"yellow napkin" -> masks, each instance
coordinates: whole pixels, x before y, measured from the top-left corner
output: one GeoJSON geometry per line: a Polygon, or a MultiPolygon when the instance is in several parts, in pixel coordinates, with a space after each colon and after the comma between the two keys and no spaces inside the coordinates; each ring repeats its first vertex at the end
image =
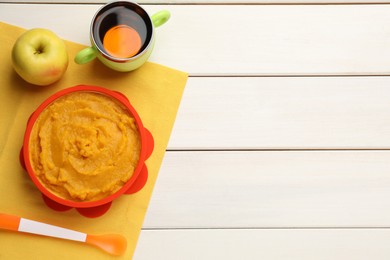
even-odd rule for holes
{"type": "Polygon", "coordinates": [[[148,62],[139,69],[128,73],[115,72],[107,68],[96,60],[86,65],[78,65],[73,62],[73,58],[77,52],[86,47],[72,42],[66,41],[69,54],[69,67],[63,78],[52,86],[40,87],[31,85],[23,81],[13,70],[10,57],[12,46],[19,35],[24,32],[24,29],[0,22],[0,107],[0,212],[19,216],[92,234],[118,233],[127,237],[128,247],[124,256],[112,256],[94,247],[75,242],[0,230],[0,259],[95,259],[131,259],[133,255],[146,211],[170,135],[188,75],[176,70],[148,62]],[[65,212],[57,212],[50,209],[43,203],[40,192],[35,187],[19,163],[19,152],[21,147],[27,119],[37,106],[49,96],[61,89],[70,87],[78,84],[95,85],[122,92],[126,95],[139,114],[146,128],[150,130],[154,137],[155,145],[153,154],[146,162],[149,172],[149,178],[145,187],[138,193],[131,195],[124,195],[114,201],[109,211],[104,215],[94,219],[83,217],[75,209],[65,212]]]}

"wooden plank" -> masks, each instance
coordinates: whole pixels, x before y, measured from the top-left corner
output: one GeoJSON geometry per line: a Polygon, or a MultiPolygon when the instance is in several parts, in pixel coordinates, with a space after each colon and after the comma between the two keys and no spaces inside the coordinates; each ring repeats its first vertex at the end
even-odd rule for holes
{"type": "Polygon", "coordinates": [[[388,244],[390,233],[390,229],[353,229],[319,230],[313,229],[305,230],[289,229],[265,230],[260,230],[146,230],[142,231],[135,254],[134,260],[176,259],[197,260],[213,260],[217,259],[232,260],[240,259],[251,260],[265,259],[280,260],[310,260],[314,259],[319,260],[350,259],[359,260],[375,259],[380,260],[388,260],[390,256],[390,248],[388,244]]]}
{"type": "Polygon", "coordinates": [[[390,151],[322,151],[280,152],[167,152],[154,191],[144,224],[145,228],[264,228],[283,227],[287,228],[318,227],[329,228],[338,227],[390,227],[390,151]]]}
{"type": "Polygon", "coordinates": [[[196,78],[189,78],[178,114],[169,145],[169,149],[390,149],[390,123],[388,119],[390,114],[390,77],[384,77],[238,77],[196,78]]]}
{"type": "MultiPolygon", "coordinates": [[[[156,0],[152,1],[144,0],[138,0],[137,2],[141,4],[302,4],[300,3],[309,4],[341,4],[353,4],[357,3],[361,4],[364,3],[368,4],[379,3],[389,3],[389,0],[156,0]]],[[[57,3],[78,3],[97,4],[95,3],[104,4],[110,1],[108,0],[54,0],[56,1],[50,0],[3,0],[0,2],[11,3],[46,3],[50,4],[57,3]]]]}
{"type": "MultiPolygon", "coordinates": [[[[351,75],[381,74],[389,75],[390,59],[390,26],[390,5],[146,5],[145,7],[151,14],[163,9],[169,9],[172,14],[171,20],[165,25],[157,28],[157,42],[151,61],[186,71],[193,75],[351,75]]],[[[50,27],[62,37],[85,44],[89,43],[89,26],[91,18],[100,5],[77,5],[67,4],[63,5],[43,4],[32,5],[28,4],[0,4],[0,15],[3,21],[26,27],[50,27]]]]}

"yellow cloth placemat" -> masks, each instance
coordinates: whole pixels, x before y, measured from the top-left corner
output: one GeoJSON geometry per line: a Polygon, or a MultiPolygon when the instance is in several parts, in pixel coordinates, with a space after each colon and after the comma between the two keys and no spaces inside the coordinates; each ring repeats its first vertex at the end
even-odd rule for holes
{"type": "Polygon", "coordinates": [[[94,247],[75,242],[0,230],[0,259],[37,259],[41,260],[50,259],[106,259],[131,259],[133,255],[146,211],[176,116],[188,75],[183,72],[148,62],[136,71],[125,73],[116,72],[109,69],[96,60],[86,65],[76,65],[73,60],[75,54],[86,46],[66,41],[69,54],[69,67],[63,78],[53,85],[46,87],[41,87],[30,85],[22,80],[13,70],[10,57],[13,44],[24,29],[0,22],[0,106],[0,212],[19,216],[92,234],[118,233],[127,237],[128,247],[124,256],[112,256],[94,247]],[[114,201],[109,211],[104,215],[94,219],[83,217],[74,209],[64,212],[57,212],[50,209],[44,204],[41,195],[19,163],[19,152],[21,148],[27,119],[40,103],[52,94],[61,89],[71,87],[78,84],[95,85],[122,92],[126,95],[139,114],[146,128],[150,130],[154,137],[155,143],[153,154],[146,162],[149,172],[149,178],[145,187],[138,193],[131,195],[124,195],[114,201]]]}

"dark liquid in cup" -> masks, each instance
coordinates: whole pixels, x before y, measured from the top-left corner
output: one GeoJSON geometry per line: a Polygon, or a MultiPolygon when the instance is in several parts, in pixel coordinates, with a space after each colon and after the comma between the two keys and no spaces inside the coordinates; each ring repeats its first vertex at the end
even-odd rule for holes
{"type": "Polygon", "coordinates": [[[149,17],[142,9],[135,5],[128,6],[119,4],[116,6],[111,6],[106,9],[102,9],[97,16],[93,28],[93,33],[97,46],[107,54],[116,58],[128,58],[136,55],[144,50],[147,46],[151,39],[153,27],[149,17]]]}

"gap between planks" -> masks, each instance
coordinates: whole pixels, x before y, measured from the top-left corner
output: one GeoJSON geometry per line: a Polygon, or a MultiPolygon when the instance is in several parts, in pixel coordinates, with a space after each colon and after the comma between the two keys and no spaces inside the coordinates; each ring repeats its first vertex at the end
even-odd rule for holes
{"type": "Polygon", "coordinates": [[[389,226],[377,227],[365,226],[367,227],[278,227],[274,226],[276,227],[199,227],[177,228],[173,227],[165,228],[142,228],[142,231],[170,231],[172,230],[177,231],[200,230],[371,230],[386,229],[390,229],[390,227],[389,226]]]}
{"type": "Polygon", "coordinates": [[[166,152],[311,152],[334,151],[334,152],[345,151],[390,151],[390,148],[339,148],[341,149],[333,148],[306,148],[298,149],[294,148],[290,149],[280,149],[276,148],[274,149],[264,149],[250,148],[236,149],[232,148],[232,149],[223,148],[195,149],[191,148],[185,149],[182,148],[178,149],[172,148],[168,148],[170,149],[166,149],[166,152]]]}
{"type": "MultiPolygon", "coordinates": [[[[136,1],[141,5],[149,6],[156,5],[213,5],[217,6],[228,5],[286,5],[389,5],[390,2],[384,0],[383,2],[379,1],[369,2],[341,2],[337,3],[333,2],[299,2],[301,3],[295,2],[200,2],[180,2],[182,3],[174,2],[148,2],[136,1]]],[[[46,5],[103,5],[108,1],[88,2],[62,1],[55,1],[57,2],[49,1],[36,1],[38,2],[30,1],[16,1],[10,0],[8,1],[0,1],[0,4],[16,4],[14,5],[22,4],[26,4],[37,5],[41,4],[46,5]]]]}

